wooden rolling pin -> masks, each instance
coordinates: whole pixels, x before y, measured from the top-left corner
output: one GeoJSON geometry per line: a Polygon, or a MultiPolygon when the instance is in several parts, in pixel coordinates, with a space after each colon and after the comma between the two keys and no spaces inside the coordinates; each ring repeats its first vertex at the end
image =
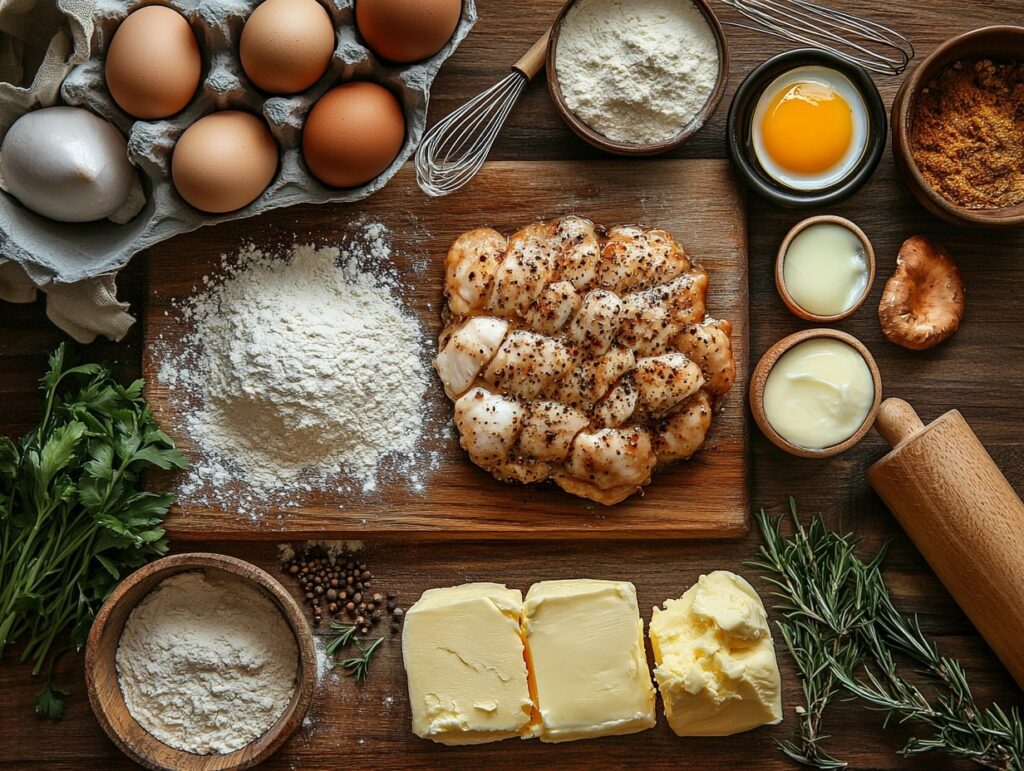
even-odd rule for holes
{"type": "Polygon", "coordinates": [[[1018,683],[1024,689],[1024,505],[958,410],[949,411],[926,427],[908,402],[890,397],[882,403],[874,426],[893,448],[867,471],[868,479],[940,579],[1018,683]]]}

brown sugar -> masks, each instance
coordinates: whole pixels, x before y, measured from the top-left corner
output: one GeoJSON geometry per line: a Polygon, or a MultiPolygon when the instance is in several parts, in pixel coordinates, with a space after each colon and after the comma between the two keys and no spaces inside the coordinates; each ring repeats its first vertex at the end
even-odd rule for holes
{"type": "Polygon", "coordinates": [[[952,204],[971,209],[992,209],[1024,203],[1024,62],[996,63],[990,60],[964,61],[949,65],[923,89],[914,106],[911,140],[913,158],[928,183],[952,204]]]}

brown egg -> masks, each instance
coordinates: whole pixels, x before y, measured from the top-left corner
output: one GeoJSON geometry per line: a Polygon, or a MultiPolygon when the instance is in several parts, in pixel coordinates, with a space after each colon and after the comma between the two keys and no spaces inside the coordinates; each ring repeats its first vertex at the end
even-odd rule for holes
{"type": "Polygon", "coordinates": [[[266,91],[277,94],[288,94],[300,92],[315,83],[327,69],[335,46],[334,26],[326,10],[315,0],[267,0],[259,5],[246,22],[241,35],[239,51],[244,70],[255,85],[266,91]]]}
{"type": "Polygon", "coordinates": [[[171,172],[173,182],[180,195],[193,206],[205,212],[222,213],[236,210],[249,204],[265,190],[276,173],[279,157],[278,147],[265,122],[252,114],[239,111],[221,111],[205,116],[190,126],[177,141],[172,155],[171,172]]]}
{"type": "Polygon", "coordinates": [[[379,56],[392,61],[406,63],[424,59],[438,52],[449,40],[457,27],[461,14],[461,0],[356,0],[355,12],[358,29],[368,45],[379,56]]]}
{"type": "Polygon", "coordinates": [[[111,41],[106,54],[105,75],[108,88],[114,100],[124,111],[137,118],[148,120],[168,117],[180,111],[188,104],[199,85],[202,65],[196,37],[185,18],[174,10],[161,6],[147,6],[132,13],[121,23],[111,41]]]}
{"type": "Polygon", "coordinates": [[[306,120],[302,138],[303,153],[306,164],[314,175],[327,185],[338,187],[350,187],[364,184],[383,172],[399,154],[405,138],[405,121],[401,105],[391,92],[376,83],[358,81],[335,86],[315,103],[306,120]]]}

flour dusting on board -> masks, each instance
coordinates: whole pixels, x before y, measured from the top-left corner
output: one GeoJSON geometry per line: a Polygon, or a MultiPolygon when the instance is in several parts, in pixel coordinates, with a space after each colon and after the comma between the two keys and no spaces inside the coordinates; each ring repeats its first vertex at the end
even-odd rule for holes
{"type": "Polygon", "coordinates": [[[169,398],[187,406],[178,429],[195,443],[198,456],[178,493],[186,513],[190,505],[218,505],[257,518],[271,509],[297,505],[299,494],[308,490],[368,494],[376,490],[380,475],[399,466],[411,488],[423,485],[408,469],[430,469],[429,456],[415,460],[424,430],[424,399],[429,382],[423,331],[402,297],[391,259],[389,233],[381,223],[370,223],[336,247],[296,243],[277,251],[246,245],[236,255],[222,256],[222,280],[204,278],[205,290],[175,306],[191,329],[177,349],[162,343],[164,357],[156,378],[169,390],[169,398]]]}

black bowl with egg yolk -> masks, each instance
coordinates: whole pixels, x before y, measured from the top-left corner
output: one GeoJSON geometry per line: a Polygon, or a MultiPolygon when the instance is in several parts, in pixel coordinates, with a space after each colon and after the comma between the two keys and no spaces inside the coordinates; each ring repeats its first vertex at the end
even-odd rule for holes
{"type": "Polygon", "coordinates": [[[727,121],[727,146],[730,157],[740,177],[749,188],[762,197],[782,207],[799,208],[831,204],[849,197],[872,175],[884,151],[887,135],[887,118],[885,106],[874,83],[866,70],[831,53],[813,48],[801,48],[782,53],[769,59],[754,69],[739,86],[732,100],[727,121]],[[762,166],[755,153],[753,143],[753,117],[761,96],[773,81],[790,70],[811,65],[826,67],[845,75],[856,88],[864,103],[867,113],[867,135],[865,148],[857,163],[839,180],[825,187],[802,190],[789,187],[769,175],[762,166]]]}

